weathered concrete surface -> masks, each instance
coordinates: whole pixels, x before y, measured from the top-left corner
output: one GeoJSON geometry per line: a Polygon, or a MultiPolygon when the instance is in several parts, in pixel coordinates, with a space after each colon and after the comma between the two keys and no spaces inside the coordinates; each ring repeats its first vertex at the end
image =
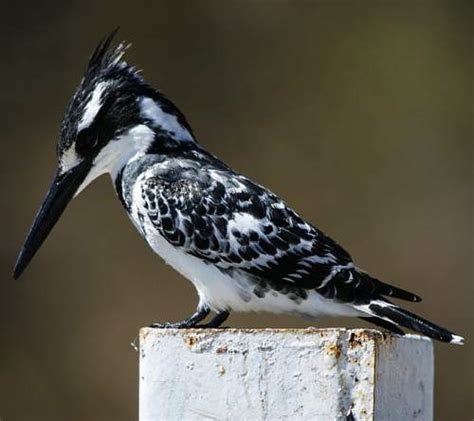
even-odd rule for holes
{"type": "Polygon", "coordinates": [[[417,336],[395,337],[373,330],[353,329],[272,329],[166,330],[145,328],[140,331],[140,421],[165,420],[272,420],[433,420],[433,355],[431,341],[417,336]]]}

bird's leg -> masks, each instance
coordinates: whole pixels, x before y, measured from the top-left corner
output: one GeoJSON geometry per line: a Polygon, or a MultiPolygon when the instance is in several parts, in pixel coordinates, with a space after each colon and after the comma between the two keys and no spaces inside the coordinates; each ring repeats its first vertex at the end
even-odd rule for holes
{"type": "Polygon", "coordinates": [[[194,326],[197,328],[217,328],[229,317],[230,313],[230,312],[226,310],[218,313],[207,323],[202,324],[194,326]]]}
{"type": "Polygon", "coordinates": [[[201,322],[210,312],[210,308],[204,307],[199,309],[193,314],[188,318],[180,322],[174,323],[154,323],[149,326],[155,328],[171,328],[180,329],[196,327],[197,323],[201,322]]]}

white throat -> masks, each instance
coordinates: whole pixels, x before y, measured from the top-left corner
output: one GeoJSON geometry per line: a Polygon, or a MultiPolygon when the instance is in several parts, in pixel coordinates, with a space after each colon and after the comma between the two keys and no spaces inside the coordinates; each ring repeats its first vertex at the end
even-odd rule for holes
{"type": "Polygon", "coordinates": [[[121,170],[127,163],[144,155],[151,145],[155,137],[155,132],[145,124],[141,124],[132,128],[123,134],[112,140],[101,150],[94,160],[93,165],[89,173],[77,191],[76,196],[95,179],[101,175],[106,173],[110,174],[113,182],[121,170]]]}
{"type": "MultiPolygon", "coordinates": [[[[76,196],[96,178],[105,173],[109,173],[114,181],[121,170],[127,163],[144,155],[155,140],[157,130],[175,141],[187,143],[195,141],[191,133],[178,120],[176,115],[168,113],[159,102],[147,97],[139,97],[137,103],[143,123],[135,126],[111,140],[106,144],[95,158],[91,170],[77,191],[76,196]]],[[[80,125],[86,127],[92,123],[102,105],[101,98],[104,86],[98,85],[87,107],[80,125]]],[[[61,166],[64,170],[68,170],[81,162],[75,151],[75,146],[73,145],[63,154],[61,166]]]]}

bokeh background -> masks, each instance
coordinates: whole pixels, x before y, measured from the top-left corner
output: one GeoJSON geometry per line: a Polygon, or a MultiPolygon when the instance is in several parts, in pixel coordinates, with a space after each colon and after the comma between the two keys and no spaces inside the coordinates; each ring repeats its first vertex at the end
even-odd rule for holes
{"type": "MultiPolygon", "coordinates": [[[[187,115],[201,143],[228,163],[281,195],[300,213],[349,248],[359,265],[378,276],[424,296],[416,311],[468,338],[464,347],[436,344],[436,419],[473,419],[473,252],[472,199],[473,179],[472,2],[446,1],[182,1],[53,1],[3,2],[0,19],[2,152],[0,156],[1,217],[0,266],[0,418],[4,421],[29,420],[131,420],[137,418],[137,354],[129,345],[141,327],[153,321],[180,320],[194,309],[197,299],[191,284],[161,262],[137,234],[115,196],[108,176],[99,180],[73,202],[20,281],[13,282],[10,270],[55,169],[54,145],[61,116],[89,56],[99,39],[119,24],[122,28],[118,37],[134,43],[127,60],[143,68],[146,79],[169,94],[187,115]]],[[[308,326],[304,320],[268,315],[232,315],[229,326],[262,327],[308,326]]],[[[364,326],[361,321],[322,319],[320,326],[364,326]]]]}

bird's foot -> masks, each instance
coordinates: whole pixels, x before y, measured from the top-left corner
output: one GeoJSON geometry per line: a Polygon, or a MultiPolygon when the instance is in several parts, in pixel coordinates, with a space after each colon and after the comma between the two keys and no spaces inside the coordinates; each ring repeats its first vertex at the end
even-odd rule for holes
{"type": "Polygon", "coordinates": [[[204,307],[199,309],[192,315],[188,318],[180,322],[174,323],[167,322],[163,323],[154,323],[150,325],[151,328],[172,329],[177,329],[192,328],[196,326],[200,322],[206,318],[210,311],[207,307],[204,307]]]}
{"type": "Polygon", "coordinates": [[[207,308],[199,310],[189,318],[180,322],[174,323],[169,322],[161,323],[154,323],[150,325],[151,328],[170,329],[201,328],[218,328],[228,317],[230,313],[229,311],[222,311],[218,313],[207,323],[198,324],[209,314],[210,311],[207,308]]]}
{"type": "Polygon", "coordinates": [[[220,325],[229,317],[230,312],[228,311],[223,311],[218,313],[217,313],[214,318],[209,321],[208,323],[204,323],[199,325],[196,325],[195,328],[225,328],[220,325]]]}
{"type": "Polygon", "coordinates": [[[149,327],[153,328],[168,329],[182,329],[184,328],[195,327],[191,324],[187,323],[186,319],[185,321],[173,323],[169,322],[159,323],[154,323],[149,326],[149,327]]]}

